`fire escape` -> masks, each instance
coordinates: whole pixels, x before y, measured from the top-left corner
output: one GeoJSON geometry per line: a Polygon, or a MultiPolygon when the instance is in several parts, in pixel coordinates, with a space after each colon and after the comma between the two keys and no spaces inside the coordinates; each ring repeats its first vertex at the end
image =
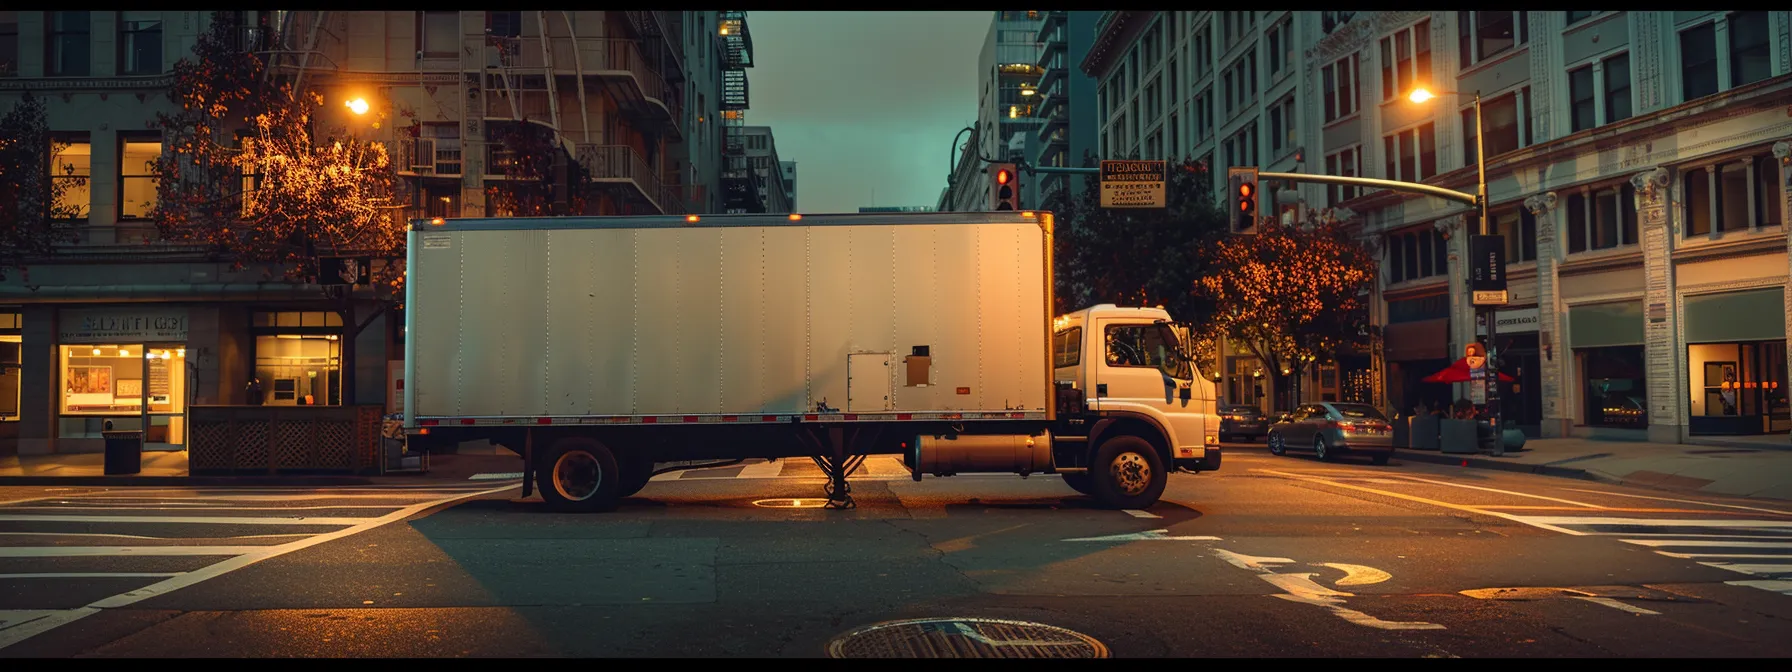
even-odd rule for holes
{"type": "Polygon", "coordinates": [[[724,39],[724,51],[721,108],[724,120],[723,206],[728,213],[764,213],[766,208],[761,179],[751,166],[746,153],[745,114],[749,106],[749,94],[746,69],[752,67],[752,45],[744,11],[720,11],[718,30],[724,39]]]}

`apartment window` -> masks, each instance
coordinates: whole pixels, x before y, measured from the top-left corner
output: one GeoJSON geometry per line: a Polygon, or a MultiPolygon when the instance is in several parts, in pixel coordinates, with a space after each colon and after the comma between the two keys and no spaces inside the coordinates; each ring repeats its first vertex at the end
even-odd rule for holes
{"type": "Polygon", "coordinates": [[[1528,11],[1458,11],[1459,56],[1463,67],[1468,67],[1527,43],[1527,31],[1528,11]]]}
{"type": "Polygon", "coordinates": [[[1728,16],[1731,87],[1741,86],[1765,79],[1772,74],[1770,55],[1768,11],[1734,12],[1728,16]]]}
{"type": "Polygon", "coordinates": [[[1573,254],[1593,250],[1604,250],[1638,243],[1638,227],[1634,188],[1628,180],[1590,189],[1584,192],[1570,195],[1566,202],[1568,253],[1573,254]]]}
{"type": "Polygon", "coordinates": [[[1322,27],[1323,32],[1329,35],[1351,20],[1356,12],[1352,11],[1326,11],[1321,13],[1322,27]]]}
{"type": "Polygon", "coordinates": [[[1443,237],[1436,234],[1433,226],[1429,224],[1387,234],[1389,282],[1394,283],[1448,274],[1447,243],[1443,237]]]}
{"type": "Polygon", "coordinates": [[[1761,154],[1685,171],[1686,232],[1688,236],[1780,226],[1784,219],[1781,209],[1783,194],[1778,178],[1779,166],[1770,154],[1761,154]]]}
{"type": "Polygon", "coordinates": [[[1291,17],[1285,17],[1269,30],[1267,38],[1269,57],[1269,69],[1272,79],[1280,76],[1295,60],[1295,56],[1292,29],[1291,17]]]}
{"type": "Polygon", "coordinates": [[[421,50],[426,57],[454,57],[459,53],[460,12],[448,11],[420,11],[419,26],[421,50]]]}
{"type": "Polygon", "coordinates": [[[1223,74],[1223,95],[1224,109],[1229,113],[1235,109],[1234,82],[1234,75],[1233,71],[1229,70],[1223,74]]]}
{"type": "Polygon", "coordinates": [[[1327,123],[1350,116],[1356,112],[1358,97],[1356,77],[1357,68],[1356,55],[1352,55],[1325,66],[1322,71],[1324,94],[1324,115],[1327,123]]]}
{"type": "Polygon", "coordinates": [[[1392,35],[1381,39],[1382,86],[1383,101],[1392,100],[1420,86],[1429,85],[1431,77],[1430,20],[1424,20],[1411,27],[1398,31],[1392,35]]]}
{"type": "Polygon", "coordinates": [[[1601,12],[1597,11],[1569,11],[1565,12],[1566,16],[1566,23],[1570,25],[1591,17],[1601,12]]]}
{"type": "Polygon", "coordinates": [[[19,45],[17,11],[0,11],[0,77],[12,77],[18,75],[19,45]]]}
{"type": "Polygon", "coordinates": [[[1257,95],[1258,87],[1256,64],[1256,53],[1252,51],[1246,54],[1243,60],[1245,68],[1243,81],[1249,98],[1253,98],[1257,95]]]}
{"type": "Polygon", "coordinates": [[[1385,170],[1386,179],[1411,182],[1422,181],[1437,174],[1437,166],[1434,123],[1426,123],[1417,127],[1384,136],[1385,170]]]}
{"type": "MultiPolygon", "coordinates": [[[[1353,177],[1362,176],[1362,159],[1360,146],[1354,146],[1326,156],[1326,173],[1330,175],[1353,177]]],[[[1341,202],[1356,198],[1359,194],[1358,186],[1328,185],[1328,206],[1334,207],[1341,202]]]]}
{"type": "Polygon", "coordinates": [[[156,161],[160,158],[162,151],[161,139],[158,134],[121,133],[119,139],[120,148],[118,217],[122,220],[135,220],[148,219],[157,202],[156,161]]]}
{"type": "Polygon", "coordinates": [[[1193,103],[1194,108],[1193,117],[1194,127],[1191,131],[1191,141],[1198,141],[1208,138],[1212,131],[1212,121],[1211,109],[1208,94],[1202,93],[1195,97],[1193,103]]]}
{"type": "Polygon", "coordinates": [[[1173,56],[1168,60],[1166,80],[1173,96],[1179,92],[1186,91],[1186,88],[1178,78],[1178,59],[1173,56]]]}
{"type": "Polygon", "coordinates": [[[52,135],[52,143],[55,153],[50,168],[52,179],[62,183],[62,191],[55,205],[57,214],[68,214],[67,219],[85,219],[89,217],[91,202],[91,143],[88,133],[58,133],[52,135]]]}
{"type": "MultiPolygon", "coordinates": [[[[1528,114],[1520,114],[1521,110],[1529,110],[1529,88],[1525,88],[1483,101],[1479,126],[1488,134],[1484,141],[1489,157],[1497,156],[1530,145],[1529,121],[1528,114]]],[[[1461,111],[1464,142],[1464,165],[1472,165],[1478,161],[1476,132],[1477,122],[1473,105],[1461,111]]]]}
{"type": "MultiPolygon", "coordinates": [[[[1536,261],[1536,225],[1535,218],[1528,208],[1517,205],[1496,209],[1490,213],[1492,224],[1491,230],[1504,238],[1507,263],[1520,263],[1536,261]]],[[[1478,228],[1475,216],[1470,216],[1471,223],[1478,228]]]]}
{"type": "Polygon", "coordinates": [[[118,72],[127,75],[159,74],[163,69],[162,23],[159,12],[121,12],[119,21],[120,43],[118,72]]]}
{"type": "Polygon", "coordinates": [[[1579,131],[1594,127],[1596,123],[1596,109],[1593,66],[1586,66],[1569,72],[1570,103],[1572,124],[1572,131],[1579,131]]]}
{"type": "Polygon", "coordinates": [[[48,20],[48,64],[47,73],[51,76],[86,76],[90,74],[91,39],[90,12],[63,11],[59,12],[46,12],[48,20]]]}
{"type": "Polygon", "coordinates": [[[1203,25],[1197,32],[1193,42],[1193,49],[1196,67],[1196,72],[1205,72],[1211,69],[1211,57],[1209,41],[1209,25],[1203,25]]]}
{"type": "Polygon", "coordinates": [[[1706,23],[1680,33],[1683,99],[1690,100],[1717,93],[1720,89],[1717,54],[1715,23],[1706,23]]]}
{"type": "Polygon", "coordinates": [[[1294,105],[1292,97],[1288,97],[1273,105],[1269,111],[1270,117],[1272,152],[1272,160],[1280,157],[1282,153],[1291,149],[1297,144],[1297,127],[1294,105]]]}
{"type": "Polygon", "coordinates": [[[1170,159],[1176,159],[1179,155],[1179,142],[1180,130],[1178,114],[1172,113],[1169,117],[1167,125],[1168,129],[1168,144],[1166,150],[1166,156],[1170,159]]]}
{"type": "Polygon", "coordinates": [[[494,37],[520,37],[522,28],[522,12],[518,11],[486,11],[487,33],[494,37]]]}

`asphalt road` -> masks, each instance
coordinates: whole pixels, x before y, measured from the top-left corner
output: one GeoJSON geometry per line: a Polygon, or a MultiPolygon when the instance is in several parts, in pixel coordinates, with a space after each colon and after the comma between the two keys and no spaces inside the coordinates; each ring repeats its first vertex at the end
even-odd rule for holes
{"type": "Polygon", "coordinates": [[[1101,511],[1052,476],[969,475],[913,482],[890,461],[872,460],[855,482],[856,510],[835,511],[787,506],[819,504],[821,479],[813,465],[790,462],[664,475],[613,514],[560,515],[516,498],[515,481],[478,481],[421,488],[195,489],[8,488],[0,491],[0,656],[63,657],[515,656],[792,657],[931,651],[931,655],[1102,655],[1124,657],[1786,657],[1792,647],[1792,507],[1430,464],[1325,463],[1233,445],[1220,473],[1174,475],[1163,501],[1147,511],[1101,511]],[[928,626],[892,626],[849,637],[860,628],[903,619],[943,619],[928,626]],[[964,619],[1020,620],[1081,634],[981,623],[964,619]]]}

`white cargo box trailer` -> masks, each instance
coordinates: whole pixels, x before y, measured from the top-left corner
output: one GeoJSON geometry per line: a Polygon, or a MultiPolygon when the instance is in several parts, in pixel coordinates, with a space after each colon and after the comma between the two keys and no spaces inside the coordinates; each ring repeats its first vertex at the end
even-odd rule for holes
{"type": "MultiPolygon", "coordinates": [[[[999,213],[511,218],[428,220],[412,225],[407,262],[404,408],[407,431],[417,446],[485,437],[518,451],[549,503],[568,509],[603,509],[644,487],[657,463],[697,459],[811,456],[833,475],[829,499],[849,504],[845,478],[866,454],[903,453],[917,474],[988,470],[1027,473],[1054,471],[1052,428],[1064,400],[1055,375],[1050,213],[999,213]]],[[[1175,442],[1162,438],[1167,468],[1175,442]]]]}

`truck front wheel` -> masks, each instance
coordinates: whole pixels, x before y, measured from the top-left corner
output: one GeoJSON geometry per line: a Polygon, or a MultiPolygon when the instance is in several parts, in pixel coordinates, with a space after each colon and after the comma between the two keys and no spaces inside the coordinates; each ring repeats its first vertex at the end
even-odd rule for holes
{"type": "Polygon", "coordinates": [[[1167,484],[1168,474],[1155,448],[1147,441],[1136,436],[1123,435],[1110,438],[1100,445],[1090,469],[1094,497],[1104,505],[1119,509],[1140,509],[1151,506],[1159,499],[1167,484]]]}
{"type": "Polygon", "coordinates": [[[537,470],[537,486],[550,510],[565,512],[593,512],[614,510],[620,498],[622,474],[615,456],[604,445],[592,439],[581,437],[567,437],[555,442],[542,458],[537,470]]]}

